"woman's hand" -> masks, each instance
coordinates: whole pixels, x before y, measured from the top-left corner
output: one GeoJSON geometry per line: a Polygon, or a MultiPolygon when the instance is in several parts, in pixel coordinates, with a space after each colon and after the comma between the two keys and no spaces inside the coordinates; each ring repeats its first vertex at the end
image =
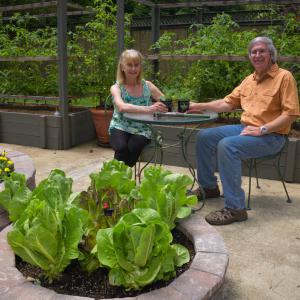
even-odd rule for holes
{"type": "Polygon", "coordinates": [[[261,133],[260,127],[252,126],[245,126],[241,133],[240,134],[240,135],[245,136],[259,136],[263,135],[261,133]]]}
{"type": "Polygon", "coordinates": [[[167,112],[168,110],[168,109],[165,104],[162,104],[164,103],[157,101],[159,102],[156,102],[150,106],[149,105],[150,112],[167,112]]]}

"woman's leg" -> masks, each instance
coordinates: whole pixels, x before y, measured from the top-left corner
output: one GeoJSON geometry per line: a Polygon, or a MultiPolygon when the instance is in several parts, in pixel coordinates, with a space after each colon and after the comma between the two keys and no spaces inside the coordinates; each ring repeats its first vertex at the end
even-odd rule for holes
{"type": "Polygon", "coordinates": [[[131,167],[135,165],[138,160],[141,153],[144,147],[148,144],[149,144],[151,140],[141,135],[131,135],[128,141],[128,145],[129,153],[130,153],[129,158],[128,165],[131,166],[131,167]]]}
{"type": "Polygon", "coordinates": [[[120,161],[122,161],[127,165],[131,167],[135,165],[138,159],[140,154],[145,146],[150,143],[151,140],[143,136],[131,134],[127,132],[120,130],[116,129],[112,129],[110,137],[110,142],[111,146],[115,152],[114,158],[120,161]]]}
{"type": "Polygon", "coordinates": [[[128,161],[130,161],[130,153],[128,147],[128,141],[130,137],[130,134],[124,131],[116,129],[112,129],[111,131],[110,138],[110,144],[114,151],[115,151],[114,158],[120,161],[122,161],[127,165],[128,165],[128,161]]]}

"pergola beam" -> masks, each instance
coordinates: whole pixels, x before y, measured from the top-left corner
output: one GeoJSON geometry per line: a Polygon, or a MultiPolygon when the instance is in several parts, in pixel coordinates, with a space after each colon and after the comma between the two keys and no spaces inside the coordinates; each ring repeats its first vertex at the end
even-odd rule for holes
{"type": "MultiPolygon", "coordinates": [[[[8,6],[0,7],[0,12],[20,11],[25,10],[33,10],[42,8],[53,7],[57,7],[58,3],[58,1],[47,1],[45,2],[41,2],[26,4],[20,5],[8,6]]],[[[82,5],[71,3],[67,3],[67,8],[68,8],[79,11],[84,11],[89,10],[87,11],[93,12],[93,9],[84,7],[82,5]]]]}
{"type": "Polygon", "coordinates": [[[146,5],[150,7],[154,7],[157,6],[161,8],[179,8],[194,7],[217,6],[243,5],[252,4],[280,4],[284,5],[289,4],[300,4],[300,0],[263,0],[265,1],[259,0],[216,0],[206,1],[208,0],[198,1],[181,2],[175,3],[156,3],[150,0],[133,0],[136,2],[146,5]]]}
{"type": "Polygon", "coordinates": [[[57,6],[58,2],[59,1],[49,1],[47,2],[43,2],[27,4],[11,6],[0,7],[0,12],[18,11],[23,10],[35,9],[48,7],[52,7],[57,6]]]}
{"type": "Polygon", "coordinates": [[[296,0],[292,1],[288,0],[264,0],[263,2],[260,0],[239,0],[219,1],[215,0],[217,1],[202,1],[198,2],[192,1],[192,2],[170,3],[166,3],[156,4],[161,8],[176,8],[193,7],[214,6],[224,6],[237,5],[258,4],[300,4],[300,0],[296,0]]]}
{"type": "Polygon", "coordinates": [[[150,0],[133,0],[136,2],[146,5],[150,7],[154,7],[157,5],[155,3],[150,0]]]}
{"type": "MultiPolygon", "coordinates": [[[[248,56],[232,55],[201,55],[203,54],[196,55],[198,54],[190,55],[165,55],[155,54],[153,55],[149,55],[148,54],[147,59],[152,60],[180,60],[191,61],[202,60],[209,61],[213,60],[232,61],[236,62],[240,61],[247,61],[249,60],[248,56]]],[[[285,62],[300,63],[300,56],[278,56],[276,61],[285,62]]]]}

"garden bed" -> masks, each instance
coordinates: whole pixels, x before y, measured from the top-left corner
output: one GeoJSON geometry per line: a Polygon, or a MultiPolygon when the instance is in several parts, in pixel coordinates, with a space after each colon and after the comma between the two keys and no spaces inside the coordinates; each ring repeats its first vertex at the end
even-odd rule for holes
{"type": "MultiPolygon", "coordinates": [[[[63,132],[63,118],[55,113],[57,109],[56,106],[44,105],[28,105],[0,104],[0,141],[4,143],[15,144],[58,150],[65,149],[69,146],[64,145],[63,132]]],[[[89,109],[77,107],[70,107],[69,118],[68,117],[70,136],[70,147],[92,140],[95,136],[95,131],[91,116],[89,109]]]]}
{"type": "MultiPolygon", "coordinates": [[[[60,279],[54,281],[51,284],[46,280],[41,277],[42,270],[36,267],[23,262],[19,257],[16,257],[16,268],[22,273],[25,278],[35,279],[42,286],[55,291],[60,294],[74,295],[99,299],[115,298],[132,297],[158,289],[166,286],[175,279],[174,278],[168,281],[158,281],[150,285],[149,285],[138,291],[126,291],[123,288],[109,285],[108,278],[108,271],[102,268],[94,272],[89,276],[81,270],[79,263],[75,261],[64,271],[60,279]]],[[[193,244],[183,233],[175,229],[172,232],[174,240],[172,241],[175,243],[179,243],[185,246],[189,251],[191,259],[190,262],[176,269],[176,277],[177,277],[189,268],[195,255],[193,244]]]]}

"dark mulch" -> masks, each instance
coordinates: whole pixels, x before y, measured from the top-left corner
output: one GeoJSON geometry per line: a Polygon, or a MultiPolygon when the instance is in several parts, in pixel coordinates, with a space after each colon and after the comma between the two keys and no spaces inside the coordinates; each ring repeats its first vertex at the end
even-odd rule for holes
{"type": "MultiPolygon", "coordinates": [[[[42,286],[53,290],[60,294],[64,294],[82,296],[98,299],[133,297],[138,295],[144,293],[167,286],[167,285],[174,280],[166,281],[158,281],[150,285],[145,287],[139,291],[130,291],[126,292],[123,288],[109,285],[108,280],[108,271],[101,268],[89,276],[85,273],[81,271],[78,262],[74,261],[70,266],[66,268],[59,280],[55,280],[50,284],[41,277],[41,270],[38,268],[28,264],[16,256],[16,266],[26,278],[38,279],[42,286]]],[[[189,250],[191,258],[190,263],[184,265],[176,270],[176,277],[177,277],[188,269],[195,255],[194,247],[191,241],[187,239],[187,237],[176,229],[172,231],[174,239],[174,243],[179,243],[185,246],[189,250]]]]}

